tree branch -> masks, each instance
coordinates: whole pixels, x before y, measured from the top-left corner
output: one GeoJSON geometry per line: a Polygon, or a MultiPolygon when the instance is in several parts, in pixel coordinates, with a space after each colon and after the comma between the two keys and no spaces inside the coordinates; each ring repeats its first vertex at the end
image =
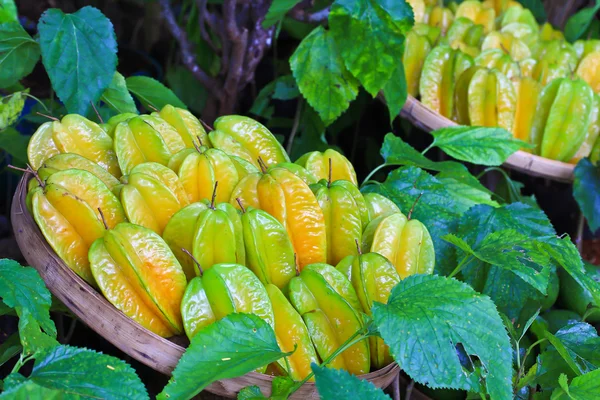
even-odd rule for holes
{"type": "Polygon", "coordinates": [[[222,97],[222,91],[218,82],[218,81],[210,76],[199,67],[195,60],[195,56],[193,53],[192,46],[185,31],[178,25],[168,0],[160,0],[160,2],[168,29],[179,44],[181,51],[183,64],[190,70],[197,80],[211,92],[215,97],[220,98],[222,97]]]}
{"type": "Polygon", "coordinates": [[[198,21],[202,38],[216,54],[221,54],[221,50],[215,44],[210,35],[206,29],[206,25],[207,21],[215,17],[209,13],[207,6],[207,0],[196,0],[196,4],[198,8],[198,21]]]}
{"type": "Polygon", "coordinates": [[[309,12],[302,8],[295,7],[290,11],[288,15],[292,18],[298,21],[309,23],[322,23],[327,21],[331,7],[327,7],[321,10],[314,12],[309,12]]]}

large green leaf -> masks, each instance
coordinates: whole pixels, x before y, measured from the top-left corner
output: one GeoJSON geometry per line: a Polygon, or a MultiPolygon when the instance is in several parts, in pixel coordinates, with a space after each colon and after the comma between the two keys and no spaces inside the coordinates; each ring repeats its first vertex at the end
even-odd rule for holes
{"type": "Polygon", "coordinates": [[[589,27],[596,14],[600,9],[600,1],[597,0],[595,5],[592,7],[585,8],[579,11],[568,19],[566,24],[564,30],[565,37],[568,41],[573,42],[582,37],[589,27]]]}
{"type": "Polygon", "coordinates": [[[329,125],[347,109],[351,100],[357,97],[359,83],[346,68],[344,64],[331,32],[320,26],[312,31],[300,44],[290,59],[290,65],[300,91],[309,104],[316,110],[325,124],[329,125]]]}
{"type": "Polygon", "coordinates": [[[25,381],[1,393],[0,398],[2,400],[29,400],[33,399],[54,400],[73,399],[78,397],[69,394],[67,397],[66,393],[59,390],[52,389],[41,386],[32,381],[25,381]]]}
{"type": "Polygon", "coordinates": [[[165,78],[169,87],[173,92],[190,110],[198,115],[200,115],[204,109],[208,96],[208,91],[194,76],[188,69],[180,65],[175,65],[168,69],[165,78]]]}
{"type": "Polygon", "coordinates": [[[138,113],[136,105],[127,88],[125,78],[120,73],[115,71],[111,83],[104,91],[100,99],[109,107],[118,113],[138,113]]]}
{"type": "Polygon", "coordinates": [[[574,170],[573,194],[592,231],[596,231],[600,226],[600,166],[594,166],[588,158],[583,158],[578,163],[574,170]]]}
{"type": "Polygon", "coordinates": [[[600,391],[600,369],[575,378],[571,382],[568,386],[568,393],[562,388],[557,388],[552,394],[552,400],[587,400],[597,398],[600,391]]]}
{"type": "Polygon", "coordinates": [[[17,92],[5,97],[0,100],[0,131],[15,123],[18,119],[23,109],[25,103],[25,99],[22,92],[17,92]]]}
{"type": "Polygon", "coordinates": [[[42,60],[51,81],[53,89],[65,105],[69,112],[87,115],[93,103],[97,102],[103,92],[111,84],[117,63],[117,43],[112,23],[97,8],[86,6],[71,14],[66,14],[58,9],[49,9],[41,16],[38,26],[42,60]]]}
{"type": "Polygon", "coordinates": [[[360,379],[344,370],[339,370],[331,368],[319,366],[313,363],[311,367],[315,375],[315,383],[321,400],[351,400],[358,399],[381,400],[390,400],[389,396],[385,394],[382,390],[369,381],[360,379]]]}
{"type": "Polygon", "coordinates": [[[189,346],[173,372],[171,379],[158,398],[164,400],[171,398],[190,398],[196,395],[211,383],[217,380],[238,377],[277,360],[286,355],[279,348],[273,329],[263,320],[252,314],[232,314],[204,328],[193,337],[189,346]]]}
{"type": "Polygon", "coordinates": [[[502,128],[459,126],[442,128],[432,132],[434,139],[432,146],[436,146],[440,148],[449,155],[460,160],[482,165],[491,166],[498,166],[505,162],[508,157],[522,147],[527,147],[528,144],[519,140],[514,138],[511,133],[502,128]]]}
{"type": "Polygon", "coordinates": [[[144,76],[133,76],[126,79],[127,88],[142,104],[145,108],[161,110],[164,106],[169,104],[173,106],[186,109],[186,105],[168,88],[163,84],[152,78],[144,76]]]}
{"type": "Polygon", "coordinates": [[[387,83],[384,85],[383,91],[390,116],[390,124],[398,116],[406,101],[408,93],[407,90],[407,85],[404,67],[402,63],[398,62],[396,67],[387,83]]]}
{"type": "Polygon", "coordinates": [[[512,387],[511,346],[507,332],[493,302],[487,297],[476,292],[469,286],[457,280],[433,275],[414,275],[404,279],[393,289],[387,304],[375,303],[373,310],[374,321],[399,366],[413,379],[434,388],[446,387],[469,390],[480,391],[480,377],[484,374],[487,391],[492,399],[512,399],[512,387]],[[456,351],[461,344],[467,355],[478,357],[483,372],[480,374],[464,369],[456,351]]]}
{"type": "Polygon", "coordinates": [[[0,0],[0,24],[8,22],[18,22],[18,15],[16,5],[14,0],[0,0]]]}
{"type": "Polygon", "coordinates": [[[262,28],[269,28],[280,20],[297,4],[302,0],[273,0],[262,23],[262,28]]]}
{"type": "Polygon", "coordinates": [[[30,74],[35,66],[40,56],[40,49],[37,43],[22,27],[18,22],[0,24],[0,88],[6,88],[16,83],[22,78],[30,74]]]}
{"type": "Polygon", "coordinates": [[[387,9],[383,8],[378,0],[336,0],[332,6],[329,18],[331,32],[347,68],[361,83],[368,93],[374,96],[383,88],[397,69],[403,53],[404,34],[410,29],[414,22],[412,8],[403,0],[396,0],[398,6],[387,9]]]}
{"type": "Polygon", "coordinates": [[[36,362],[28,379],[41,386],[51,389],[59,390],[72,395],[76,394],[82,397],[116,399],[147,399],[148,395],[144,386],[134,370],[128,364],[121,360],[92,350],[64,345],[60,345],[45,352],[41,356],[36,358],[36,362]]]}
{"type": "Polygon", "coordinates": [[[47,347],[57,343],[53,340],[56,336],[56,328],[50,317],[49,311],[51,304],[51,295],[37,271],[33,268],[20,266],[15,260],[1,259],[0,264],[0,296],[5,305],[15,309],[20,319],[19,323],[21,342],[26,352],[31,353],[41,347],[47,347]],[[40,326],[45,333],[40,332],[40,326]]]}

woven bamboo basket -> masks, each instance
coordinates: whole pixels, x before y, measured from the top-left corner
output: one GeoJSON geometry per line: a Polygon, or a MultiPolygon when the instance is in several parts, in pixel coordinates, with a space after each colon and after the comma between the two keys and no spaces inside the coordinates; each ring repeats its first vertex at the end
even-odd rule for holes
{"type": "MultiPolygon", "coordinates": [[[[508,168],[534,176],[546,178],[560,182],[573,182],[573,173],[575,165],[545,158],[538,156],[519,150],[510,156],[503,165],[508,168]]],[[[457,125],[453,121],[433,111],[425,106],[420,101],[409,95],[406,102],[399,115],[408,120],[420,129],[430,132],[442,128],[457,125]]],[[[383,97],[379,97],[384,101],[383,97]]]]}
{"type": "MultiPolygon", "coordinates": [[[[26,175],[21,179],[13,198],[11,213],[12,224],[17,242],[27,262],[39,272],[51,292],[71,310],[83,322],[118,348],[133,358],[163,374],[170,375],[183,353],[188,342],[184,336],[165,339],[149,331],[125,315],[111,304],[97,291],[72,271],[58,256],[46,241],[26,206],[27,183],[30,177],[26,175]]],[[[204,390],[223,397],[235,398],[242,388],[256,384],[266,396],[270,395],[273,376],[251,372],[241,377],[221,380],[213,383],[204,390]]],[[[395,383],[394,393],[399,393],[400,370],[397,364],[391,364],[386,367],[374,372],[359,377],[368,380],[378,387],[385,388],[395,383]]],[[[290,399],[319,399],[315,383],[307,382],[290,399]]],[[[412,398],[426,400],[426,397],[419,397],[420,393],[412,398]]]]}

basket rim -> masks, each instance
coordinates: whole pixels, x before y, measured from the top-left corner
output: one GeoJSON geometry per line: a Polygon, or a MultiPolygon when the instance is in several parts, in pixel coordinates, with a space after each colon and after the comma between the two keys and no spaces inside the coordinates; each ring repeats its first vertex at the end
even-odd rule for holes
{"type": "MultiPolygon", "coordinates": [[[[60,300],[85,324],[116,347],[143,364],[165,375],[170,376],[179,359],[186,349],[182,345],[187,339],[182,336],[166,339],[161,337],[145,328],[112,305],[101,293],[86,282],[64,263],[47,242],[26,206],[27,184],[32,176],[26,173],[20,180],[14,195],[11,208],[11,219],[16,240],[28,264],[38,271],[51,292],[60,300]]],[[[244,376],[216,381],[203,390],[226,397],[234,396],[241,388],[252,385],[258,385],[265,394],[270,395],[271,383],[275,376],[254,372],[250,372],[244,376]]],[[[383,368],[357,377],[370,381],[380,387],[385,388],[399,378],[400,367],[395,362],[383,368]]],[[[306,382],[291,398],[312,398],[317,394],[315,382],[306,382]]]]}

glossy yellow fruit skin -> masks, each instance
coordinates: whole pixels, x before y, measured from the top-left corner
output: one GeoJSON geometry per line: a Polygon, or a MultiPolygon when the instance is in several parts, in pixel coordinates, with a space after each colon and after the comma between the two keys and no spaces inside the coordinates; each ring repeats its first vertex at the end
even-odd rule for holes
{"type": "Polygon", "coordinates": [[[126,178],[126,183],[121,190],[120,197],[128,220],[132,223],[146,227],[161,235],[171,217],[182,208],[189,204],[188,197],[180,183],[176,174],[165,166],[155,163],[142,163],[133,168],[131,172],[126,178]]]}
{"type": "Polygon", "coordinates": [[[472,57],[465,54],[459,50],[455,50],[447,45],[439,45],[430,52],[425,61],[421,78],[419,91],[421,95],[421,101],[425,106],[438,113],[448,118],[452,118],[454,113],[454,98],[453,94],[455,90],[456,82],[462,73],[474,64],[472,57]]]}
{"type": "Polygon", "coordinates": [[[134,117],[138,116],[138,114],[132,113],[122,113],[112,117],[105,123],[100,125],[111,138],[114,138],[114,131],[116,126],[121,122],[126,121],[134,117]]]}
{"type": "Polygon", "coordinates": [[[301,165],[294,163],[281,163],[274,166],[269,167],[267,171],[269,171],[275,168],[283,168],[288,170],[293,173],[304,181],[307,185],[311,185],[317,183],[318,179],[314,175],[301,165]]]}
{"type": "Polygon", "coordinates": [[[595,51],[597,52],[592,52],[585,56],[580,62],[578,68],[577,66],[576,74],[581,78],[588,83],[595,93],[600,93],[600,51],[595,51]]]}
{"type": "Polygon", "coordinates": [[[501,15],[503,12],[512,7],[522,7],[520,3],[512,0],[485,0],[482,4],[484,8],[493,8],[497,15],[501,15]]]}
{"type": "Polygon", "coordinates": [[[187,148],[193,148],[197,146],[210,146],[210,142],[207,133],[199,120],[191,113],[187,110],[169,105],[165,105],[160,111],[159,113],[153,113],[153,115],[157,115],[172,126],[176,130],[187,148]]]}
{"type": "Polygon", "coordinates": [[[535,58],[537,58],[538,62],[546,61],[550,64],[556,64],[563,67],[570,72],[574,71],[577,68],[578,60],[577,52],[572,45],[562,40],[553,40],[553,41],[536,46],[536,49],[533,54],[535,58]]]}
{"type": "MultiPolygon", "coordinates": [[[[437,44],[439,39],[442,34],[441,28],[435,26],[431,26],[423,23],[416,23],[413,27],[410,32],[413,32],[420,36],[425,36],[428,40],[430,45],[433,46],[437,44]]],[[[409,48],[413,51],[418,50],[413,48],[407,44],[405,44],[405,48],[409,48]]]]}
{"type": "Polygon", "coordinates": [[[554,80],[568,75],[569,71],[567,66],[556,63],[550,62],[545,59],[544,60],[538,61],[533,68],[531,74],[532,77],[540,82],[544,87],[554,80]]]}
{"type": "Polygon", "coordinates": [[[454,20],[454,13],[448,8],[437,5],[433,5],[426,8],[426,13],[425,22],[432,27],[439,28],[442,34],[445,35],[452,24],[454,20]]]}
{"type": "Polygon", "coordinates": [[[324,214],[327,233],[327,263],[334,265],[338,263],[343,258],[349,255],[356,255],[358,252],[356,241],[361,242],[363,227],[359,209],[352,195],[344,186],[339,184],[340,180],[332,183],[322,179],[319,183],[310,186],[324,214]]]}
{"type": "Polygon", "coordinates": [[[376,193],[365,193],[363,195],[368,211],[369,222],[381,216],[393,213],[400,213],[401,211],[399,207],[392,201],[386,197],[380,194],[376,193]]]}
{"type": "Polygon", "coordinates": [[[285,288],[289,282],[296,274],[296,268],[293,245],[284,226],[275,218],[263,210],[247,207],[241,217],[244,244],[246,253],[246,265],[259,279],[264,285],[273,284],[281,289],[285,288]]]}
{"type": "Polygon", "coordinates": [[[91,268],[97,283],[105,297],[116,307],[128,316],[146,328],[159,335],[165,337],[181,334],[183,329],[180,306],[187,282],[182,269],[177,260],[162,238],[155,233],[143,227],[129,223],[123,222],[94,242],[89,252],[91,268]]]}
{"type": "Polygon", "coordinates": [[[553,81],[542,90],[539,103],[531,133],[530,140],[536,146],[534,151],[543,157],[567,162],[572,158],[585,140],[589,127],[592,122],[593,110],[593,92],[589,85],[580,79],[560,78],[553,81]]]}
{"type": "Polygon", "coordinates": [[[435,264],[435,251],[431,237],[426,227],[416,219],[408,220],[401,212],[380,217],[372,221],[366,228],[363,234],[362,249],[363,253],[374,252],[386,257],[394,266],[399,276],[403,279],[408,276],[416,274],[432,274],[435,264]]]}
{"type": "Polygon", "coordinates": [[[419,96],[419,87],[423,65],[427,56],[431,50],[432,46],[428,38],[418,34],[413,29],[407,33],[405,40],[405,49],[403,56],[403,62],[405,73],[408,94],[414,97],[419,96]]]}
{"type": "Polygon", "coordinates": [[[218,149],[207,149],[202,152],[192,152],[184,158],[176,172],[191,202],[197,202],[203,200],[211,200],[215,185],[218,181],[216,196],[216,203],[228,202],[234,189],[239,182],[246,174],[240,172],[233,160],[224,152],[218,149]]]}
{"type": "Polygon", "coordinates": [[[520,76],[521,72],[518,63],[514,62],[510,55],[506,54],[503,50],[497,49],[489,49],[484,51],[478,56],[475,59],[475,65],[491,69],[495,69],[499,71],[507,78],[511,80],[520,76]]]}
{"type": "Polygon", "coordinates": [[[273,308],[265,288],[255,275],[243,265],[227,263],[214,265],[201,276],[191,280],[186,289],[181,304],[181,313],[183,320],[183,325],[186,335],[191,339],[198,331],[214,322],[219,320],[232,313],[252,313],[263,319],[271,326],[275,327],[273,308]]]}
{"type": "Polygon", "coordinates": [[[425,12],[426,6],[424,0],[407,0],[408,3],[411,7],[413,11],[414,18],[414,22],[416,23],[420,23],[424,22],[425,18],[425,12]]]}
{"type": "Polygon", "coordinates": [[[243,207],[252,207],[262,209],[277,219],[286,229],[291,239],[300,269],[309,264],[317,262],[325,262],[327,253],[327,238],[324,215],[316,199],[309,186],[300,178],[285,168],[274,168],[264,174],[251,174],[242,179],[233,192],[230,203],[239,208],[238,198],[243,207]]]}
{"type": "Polygon", "coordinates": [[[573,48],[574,48],[578,58],[580,61],[589,54],[591,53],[600,51],[600,39],[589,39],[587,40],[578,40],[573,44],[573,48]]]}
{"type": "Polygon", "coordinates": [[[500,71],[485,68],[473,67],[467,71],[460,77],[455,94],[456,112],[458,123],[468,125],[494,127],[499,126],[511,131],[514,123],[517,100],[513,85],[500,71]]]}
{"type": "Polygon", "coordinates": [[[294,162],[303,167],[319,180],[324,179],[329,179],[329,160],[331,160],[331,181],[342,180],[346,180],[358,185],[358,183],[355,171],[350,161],[345,156],[333,149],[328,149],[323,152],[316,151],[307,153],[294,162]]]}
{"type": "Polygon", "coordinates": [[[565,40],[563,32],[554,28],[550,23],[546,22],[540,28],[539,35],[541,41],[560,40],[565,40]]]}
{"type": "MultiPolygon", "coordinates": [[[[292,304],[302,317],[308,329],[310,337],[321,360],[328,358],[342,343],[363,326],[362,318],[356,309],[333,288],[321,274],[308,267],[298,276],[292,279],[289,286],[289,297],[292,304]]],[[[357,343],[332,360],[330,366],[337,369],[344,369],[353,374],[358,375],[367,373],[370,369],[370,361],[369,344],[366,340],[357,343]]]]}
{"type": "Polygon", "coordinates": [[[504,27],[512,23],[521,23],[530,26],[534,30],[538,30],[538,25],[534,15],[529,9],[522,7],[508,7],[502,15],[500,27],[504,27]]]}
{"type": "Polygon", "coordinates": [[[125,220],[125,214],[118,200],[100,179],[87,171],[75,169],[67,169],[53,174],[48,177],[43,188],[38,186],[31,193],[31,208],[34,219],[47,241],[57,254],[69,267],[90,284],[95,285],[94,279],[90,270],[87,254],[90,246],[95,240],[104,235],[105,229],[102,220],[101,209],[108,228],[112,228],[117,224],[125,220]]]}
{"type": "Polygon", "coordinates": [[[594,145],[598,140],[600,132],[600,95],[596,94],[594,96],[592,107],[592,112],[590,118],[590,122],[585,139],[573,157],[569,162],[576,165],[582,158],[590,156],[592,153],[594,145]]]}
{"type": "Polygon", "coordinates": [[[477,48],[477,52],[479,51],[480,43],[482,39],[484,27],[475,23],[469,19],[464,17],[460,17],[455,20],[449,29],[447,33],[446,39],[452,48],[456,49],[460,48],[459,44],[461,43],[469,46],[473,46],[477,48]]]}
{"type": "MultiPolygon", "coordinates": [[[[361,304],[363,310],[367,315],[371,315],[371,310],[374,302],[387,303],[387,301],[392,289],[399,283],[400,278],[394,266],[384,257],[376,253],[368,253],[357,256],[349,256],[340,262],[336,268],[347,276],[356,292],[361,304]]],[[[370,337],[370,341],[371,363],[374,369],[379,369],[393,362],[388,346],[384,343],[382,339],[377,337],[370,337]]]]}
{"type": "Polygon", "coordinates": [[[533,124],[537,107],[539,102],[539,98],[542,90],[542,85],[537,81],[528,77],[522,77],[513,81],[517,98],[515,118],[515,122],[513,126],[513,133],[514,137],[529,143],[531,131],[533,124]]]}
{"type": "Polygon", "coordinates": [[[285,162],[291,162],[283,147],[266,127],[251,118],[237,115],[220,116],[214,123],[215,131],[211,132],[209,136],[212,146],[220,149],[231,155],[237,156],[251,163],[257,167],[261,167],[258,162],[259,157],[267,166],[270,166],[285,162]]]}
{"type": "Polygon", "coordinates": [[[470,0],[462,2],[458,7],[455,14],[455,18],[466,17],[476,24],[483,25],[486,34],[494,30],[494,25],[496,17],[496,13],[494,9],[486,8],[478,1],[470,0]]]}
{"type": "Polygon", "coordinates": [[[518,62],[527,59],[531,57],[531,50],[522,40],[515,38],[511,33],[494,31],[487,35],[483,41],[480,49],[483,51],[490,49],[498,49],[509,55],[513,60],[518,62]]]}
{"type": "Polygon", "coordinates": [[[294,380],[299,381],[305,378],[312,372],[311,367],[311,363],[319,363],[316,352],[310,338],[308,330],[304,322],[301,317],[278,287],[272,284],[266,284],[266,290],[273,307],[275,330],[278,345],[283,352],[293,352],[293,355],[288,356],[289,370],[284,359],[278,361],[279,366],[294,380]]]}
{"type": "Polygon", "coordinates": [[[121,173],[113,147],[113,142],[109,135],[97,124],[79,115],[73,114],[67,114],[60,121],[46,122],[40,126],[29,141],[27,152],[30,165],[36,170],[49,158],[60,153],[75,153],[95,162],[115,177],[120,177],[121,173]]]}

